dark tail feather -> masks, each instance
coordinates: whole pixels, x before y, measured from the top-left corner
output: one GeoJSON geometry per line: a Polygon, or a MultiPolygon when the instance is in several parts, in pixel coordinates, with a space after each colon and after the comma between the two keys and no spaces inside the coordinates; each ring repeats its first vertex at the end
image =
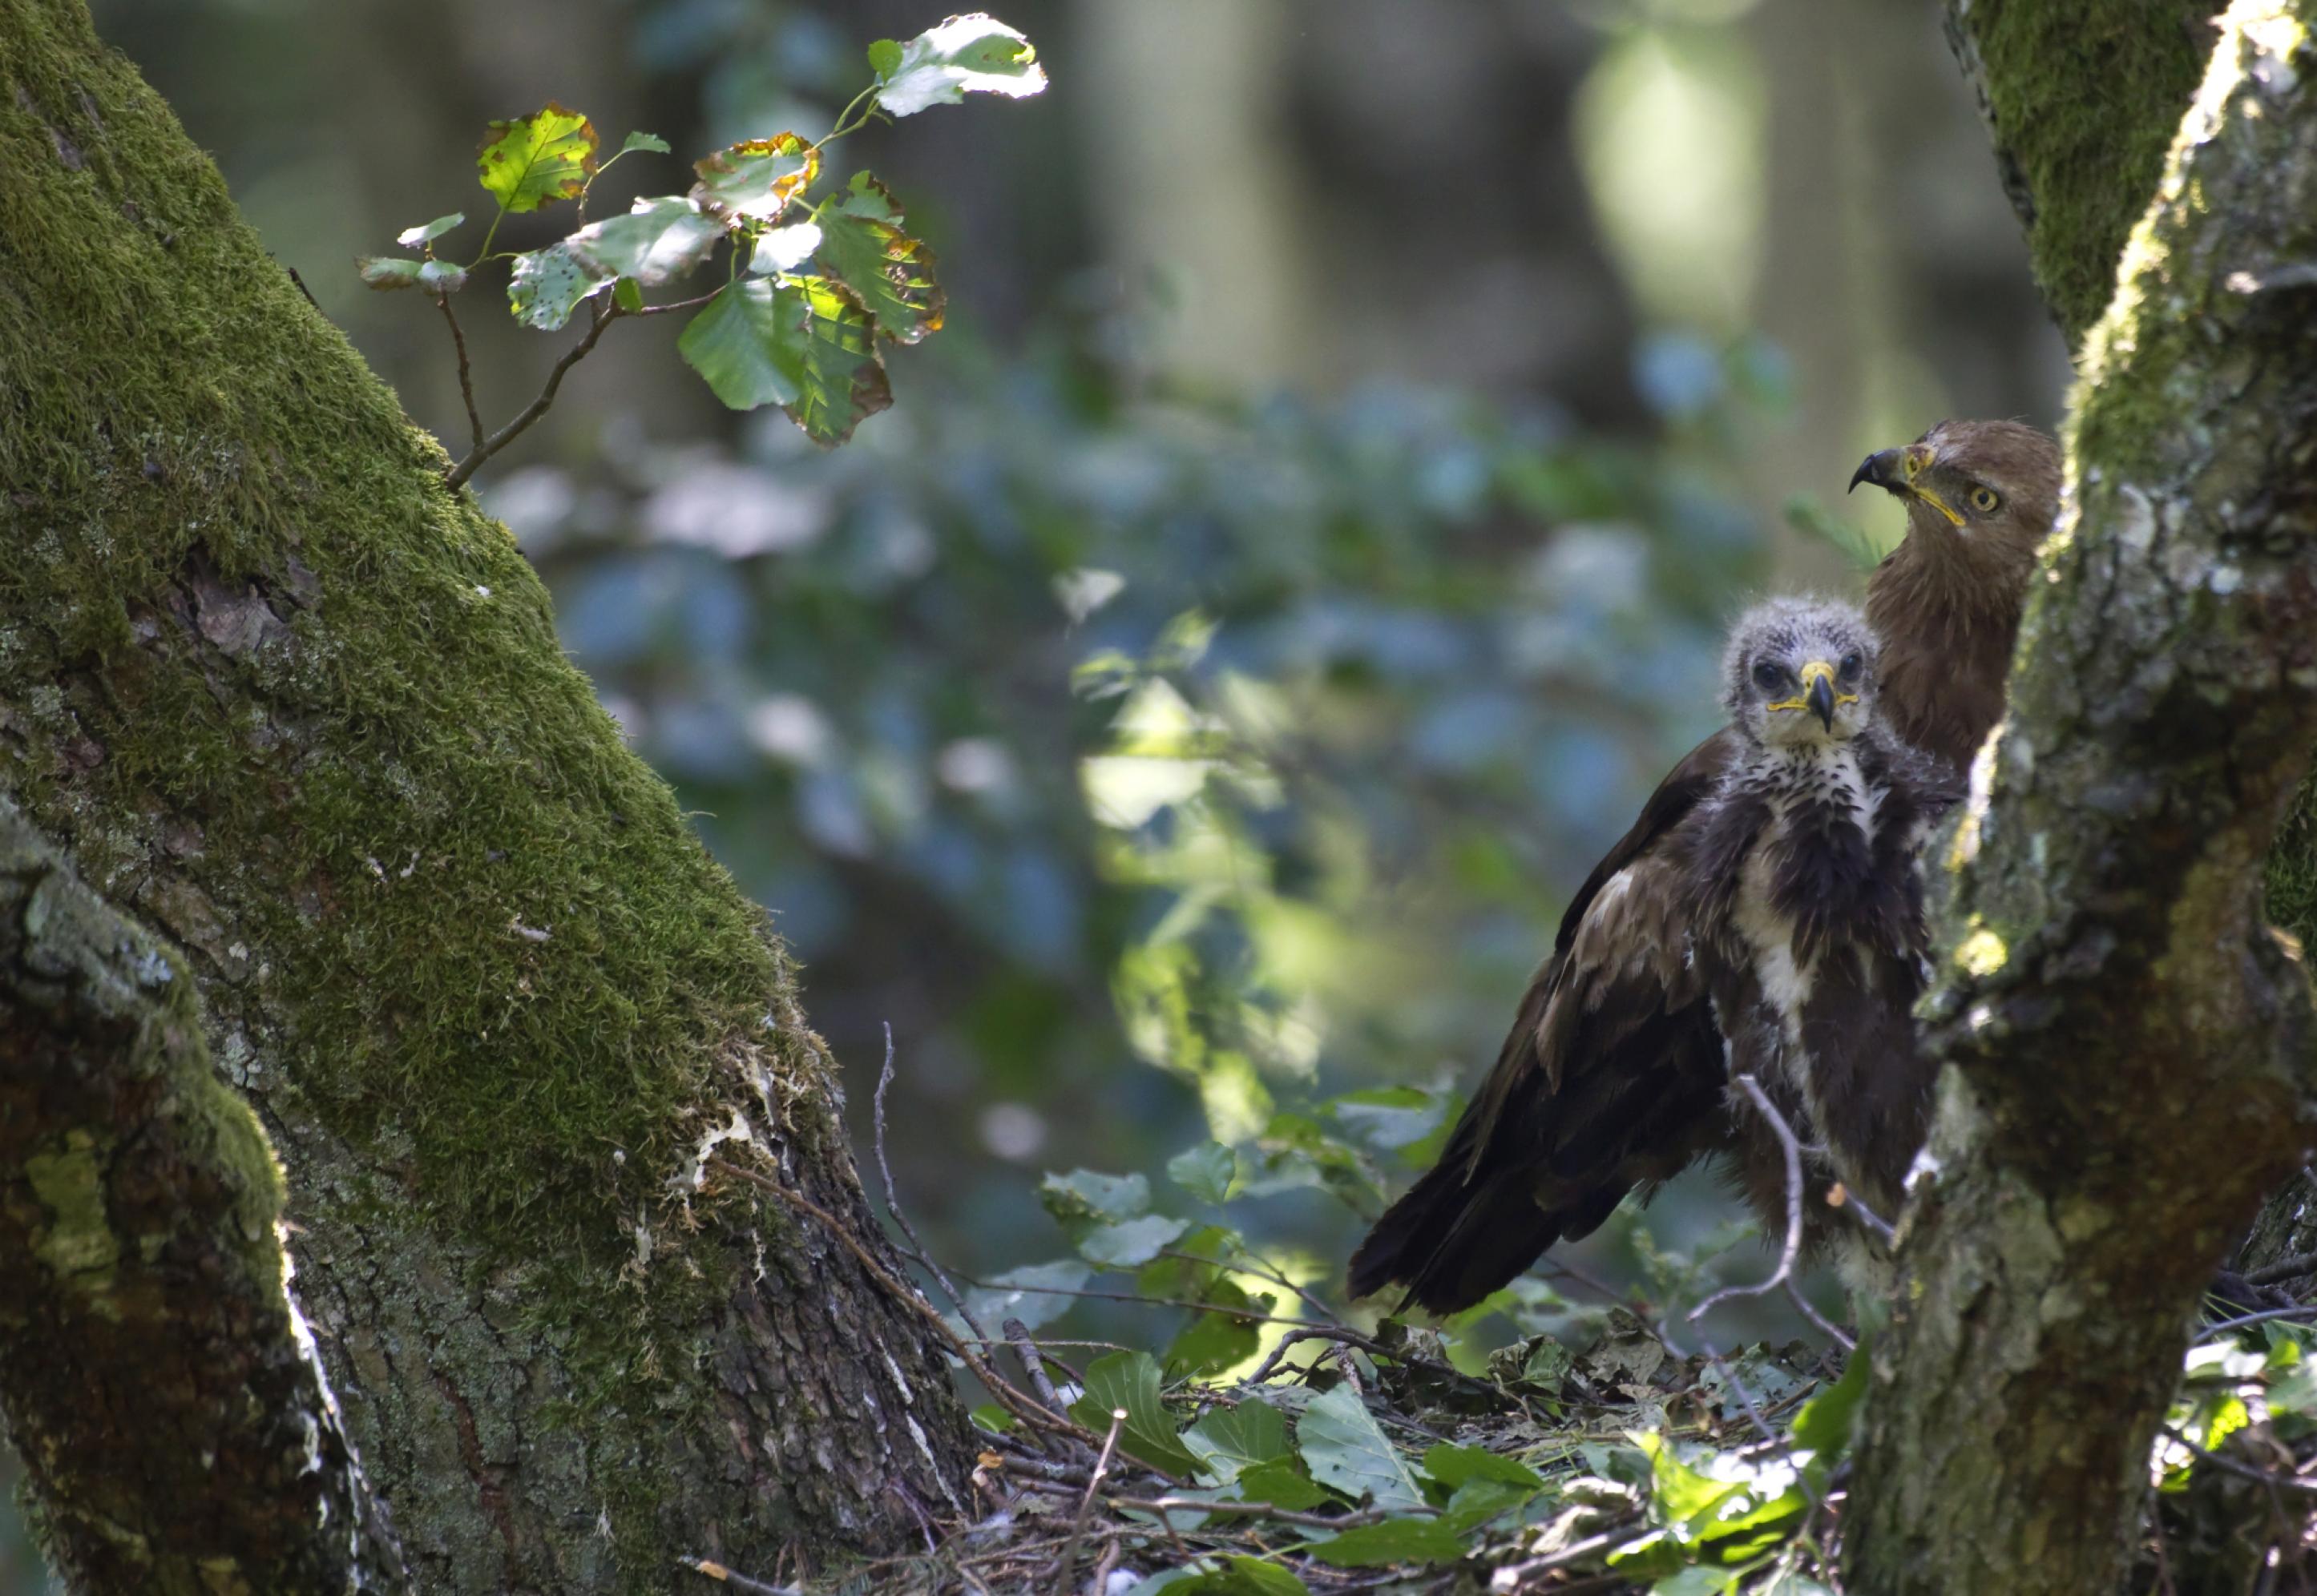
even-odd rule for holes
{"type": "MultiPolygon", "coordinates": [[[[1437,1315],[1460,1311],[1510,1282],[1562,1235],[1591,1228],[1576,1210],[1546,1211],[1536,1204],[1532,1183],[1516,1177],[1484,1175],[1470,1185],[1462,1179],[1463,1161],[1451,1156],[1445,1158],[1381,1217],[1351,1260],[1347,1288],[1354,1297],[1369,1296],[1399,1280],[1409,1287],[1406,1298],[1437,1315]]],[[[1619,1193],[1606,1194],[1613,1208],[1619,1193]]]]}

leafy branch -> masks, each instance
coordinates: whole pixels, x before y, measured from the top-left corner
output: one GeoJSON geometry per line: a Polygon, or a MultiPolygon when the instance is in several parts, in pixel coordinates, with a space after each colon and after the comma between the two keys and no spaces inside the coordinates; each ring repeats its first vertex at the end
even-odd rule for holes
{"type": "Polygon", "coordinates": [[[779,406],[819,443],[844,442],[861,421],[891,405],[883,345],[916,343],[942,326],[946,305],[931,251],[909,232],[895,194],[868,170],[814,202],[825,149],[879,117],[899,118],[980,92],[1019,98],[1042,92],[1046,78],[1026,38],[990,15],[955,16],[905,42],[881,39],[867,50],[873,76],[817,141],[787,130],[714,151],[694,163],[695,182],[687,192],[638,198],[627,214],[588,224],[586,202],[601,173],[631,153],[669,154],[669,144],[652,133],[631,132],[612,156],[598,161],[600,134],[586,116],[552,102],[532,115],[489,124],[478,160],[479,181],[497,206],[472,260],[443,259],[438,243],[467,222],[460,211],[402,231],[396,244],[416,254],[358,259],[362,280],[379,290],[417,290],[434,300],[450,326],[470,432],[470,448],[444,478],[454,490],[547,412],[567,371],[593,350],[613,322],[627,317],[692,312],[676,349],[728,407],[779,406]],[[557,332],[592,301],[586,334],[555,365],[539,396],[501,428],[487,431],[477,405],[467,343],[452,300],[483,265],[508,262],[509,311],[526,327],[557,332]],[[576,202],[577,228],[537,250],[493,252],[502,221],[568,200],[576,202]],[[655,305],[646,296],[706,266],[724,248],[727,281],[711,292],[655,305]]]}

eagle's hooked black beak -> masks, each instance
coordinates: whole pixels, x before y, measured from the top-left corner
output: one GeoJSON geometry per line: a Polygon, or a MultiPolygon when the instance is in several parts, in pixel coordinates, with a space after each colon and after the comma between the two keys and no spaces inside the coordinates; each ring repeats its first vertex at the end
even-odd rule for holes
{"type": "Polygon", "coordinates": [[[1806,706],[1820,718],[1823,728],[1830,734],[1832,719],[1837,707],[1834,685],[1835,673],[1830,666],[1821,662],[1813,662],[1803,668],[1801,678],[1807,683],[1804,698],[1806,706]]]}
{"type": "Polygon", "coordinates": [[[1901,449],[1889,449],[1868,455],[1859,466],[1847,485],[1846,492],[1853,491],[1863,482],[1895,492],[1900,491],[1904,479],[1901,470],[1901,449]]]}

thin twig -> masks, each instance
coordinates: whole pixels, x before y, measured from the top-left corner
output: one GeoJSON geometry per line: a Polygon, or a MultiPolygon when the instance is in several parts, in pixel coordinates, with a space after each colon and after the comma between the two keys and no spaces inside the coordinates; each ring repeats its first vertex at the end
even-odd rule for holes
{"type": "Polygon", "coordinates": [[[2317,1483],[2295,1475],[2278,1474],[2240,1462],[2199,1446],[2172,1425],[2160,1426],[2161,1432],[2202,1460],[2225,1472],[2270,1487],[2317,1493],[2317,1483]]]}
{"type": "Polygon", "coordinates": [[[988,1341],[988,1335],[947,1274],[934,1262],[899,1204],[886,1151],[886,1095],[895,1074],[895,1047],[890,1022],[883,1025],[885,1046],[883,1064],[873,1098],[874,1147],[888,1203],[888,1212],[910,1244],[903,1252],[934,1277],[976,1338],[988,1341]]]}
{"type": "Polygon", "coordinates": [[[809,1199],[759,1173],[719,1158],[711,1161],[714,1169],[748,1182],[814,1217],[853,1253],[864,1269],[895,1299],[913,1306],[1000,1404],[1034,1427],[1068,1439],[1091,1443],[1096,1439],[1081,1426],[1051,1412],[1015,1389],[960,1338],[922,1294],[893,1276],[837,1218],[809,1199]]]}
{"type": "Polygon", "coordinates": [[[1710,1295],[1689,1312],[1686,1318],[1692,1325],[1724,1301],[1765,1296],[1782,1288],[1806,1319],[1848,1351],[1856,1346],[1853,1340],[1822,1317],[1800,1292],[1794,1275],[1803,1236],[1803,1185],[1799,1139],[1750,1072],[1735,1076],[1735,1083],[1749,1096],[1779,1141],[1785,1166],[1787,1226],[1776,1268],[1770,1277],[1757,1283],[1729,1286],[1710,1295]]]}
{"type": "Polygon", "coordinates": [[[1883,1218],[1846,1185],[1838,1183],[1829,1195],[1829,1204],[1841,1208],[1851,1215],[1865,1228],[1887,1246],[1895,1243],[1895,1231],[1893,1226],[1883,1218]]]}
{"type": "Polygon", "coordinates": [[[1246,1271],[1281,1287],[1291,1292],[1328,1324],[1340,1324],[1344,1322],[1320,1299],[1286,1276],[1284,1272],[1240,1242],[1237,1248],[1241,1265],[1224,1264],[1186,1251],[1172,1248],[1161,1248],[1159,1256],[1227,1269],[1246,1266],[1246,1271]]]}
{"type": "Polygon", "coordinates": [[[2317,1320],[2317,1307],[2304,1305],[2265,1310],[2224,1320],[2205,1327],[2198,1334],[2197,1341],[2203,1342],[2221,1333],[2264,1322],[2283,1319],[2317,1320]]]}
{"type": "Polygon", "coordinates": [[[684,300],[656,305],[648,305],[628,314],[647,317],[683,311],[703,306],[715,298],[720,290],[684,300]]]}
{"type": "Polygon", "coordinates": [[[1066,1410],[1044,1367],[1044,1358],[1031,1339],[1028,1328],[1019,1318],[1007,1318],[1001,1324],[1009,1345],[1021,1363],[1037,1397],[1048,1409],[1059,1413],[1066,1410]]]}
{"type": "Polygon", "coordinates": [[[1274,1324],[1315,1330],[1331,1330],[1337,1327],[1312,1321],[1262,1313],[1238,1306],[1182,1298],[1149,1296],[1136,1293],[1065,1288],[1047,1286],[999,1285],[965,1273],[957,1277],[970,1285],[989,1289],[1017,1290],[1028,1295],[1059,1296],[1141,1304],[1145,1306],[1178,1307],[1221,1314],[1250,1322],[1274,1324]]]}
{"type": "Polygon", "coordinates": [[[1219,1516],[1274,1518],[1284,1522],[1309,1527],[1345,1529],[1403,1516],[1434,1516],[1440,1511],[1427,1506],[1368,1510],[1332,1516],[1288,1510],[1266,1502],[1212,1502],[1196,1498],[1168,1496],[1148,1498],[1111,1495],[1103,1499],[1112,1506],[1164,1514],[1194,1511],[1219,1516]]]}
{"type": "Polygon", "coordinates": [[[2269,1285],[2317,1273],[2317,1252],[2289,1256],[2257,1270],[2246,1272],[2242,1278],[2250,1284],[2258,1286],[2269,1285]]]}
{"type": "Polygon", "coordinates": [[[1066,1541],[1055,1562],[1051,1590],[1054,1596],[1068,1596],[1075,1570],[1078,1550],[1101,1484],[1107,1472],[1127,1417],[1127,1411],[1123,1408],[1113,1408],[1109,1429],[1078,1508],[1066,1541]]]}
{"type": "Polygon", "coordinates": [[[461,327],[451,305],[449,293],[435,295],[435,301],[449,324],[456,352],[459,383],[471,432],[470,450],[479,450],[485,446],[486,435],[474,397],[470,359],[461,327]]]}
{"type": "Polygon", "coordinates": [[[676,1560],[680,1565],[710,1579],[727,1584],[748,1596],[794,1596],[794,1588],[774,1585],[743,1575],[715,1561],[680,1556],[676,1560]]]}
{"type": "Polygon", "coordinates": [[[291,281],[309,304],[318,312],[322,309],[303,281],[296,268],[285,265],[284,269],[291,281]]]}
{"type": "Polygon", "coordinates": [[[607,295],[598,305],[587,334],[555,363],[540,395],[510,422],[475,448],[445,476],[445,486],[454,491],[464,485],[479,467],[536,422],[550,406],[565,373],[595,347],[605,328],[626,313],[607,295]]]}

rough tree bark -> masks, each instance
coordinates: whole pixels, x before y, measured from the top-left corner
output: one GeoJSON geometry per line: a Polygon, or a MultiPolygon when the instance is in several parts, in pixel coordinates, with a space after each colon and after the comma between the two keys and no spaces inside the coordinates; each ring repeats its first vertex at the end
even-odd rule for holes
{"type": "Polygon", "coordinates": [[[2308,33],[2317,0],[2242,0],[2232,9],[2147,214],[2125,245],[2117,293],[2085,341],[2070,440],[2071,495],[2024,623],[2007,725],[1974,771],[1973,799],[1946,857],[1942,975],[1928,1008],[1929,1042],[1948,1064],[1922,1178],[1907,1212],[1896,1317],[1877,1351],[1855,1489],[1849,1560],[1856,1585],[1881,1596],[1982,1591],[2074,1596],[2116,1587],[2144,1502],[2149,1443],[2173,1388],[2197,1295],[2261,1198],[2300,1162],[2313,1130],[2311,994],[2296,951],[2266,925],[2260,867],[2306,769],[2317,723],[2317,56],[2308,33]]]}
{"type": "MultiPolygon", "coordinates": [[[[918,1305],[899,1301],[820,1226],[706,1167],[711,1149],[810,1198],[881,1250],[841,1135],[834,1067],[802,1019],[783,952],[560,655],[545,595],[504,530],[440,485],[445,460],[238,221],[218,174],[131,68],[96,40],[79,0],[0,0],[0,788],[97,894],[175,941],[200,992],[209,1054],[255,1110],[284,1164],[295,1288],[365,1470],[386,1502],[420,1589],[464,1592],[666,1589],[684,1552],[765,1570],[892,1542],[963,1499],[971,1436],[918,1305]]],[[[0,1186],[12,1222],[46,1233],[51,1269],[135,1252],[150,1231],[126,1205],[157,1149],[134,1141],[94,1186],[77,1143],[86,1103],[43,1095],[6,1142],[58,1181],[0,1186]]],[[[34,1459],[51,1523],[121,1510],[34,1459]]],[[[33,1370],[0,1359],[18,1439],[40,1443],[13,1397],[33,1370]]],[[[218,1228],[219,1255],[251,1244],[218,1228]]]]}
{"type": "Polygon", "coordinates": [[[0,797],[0,1363],[11,1371],[0,1404],[48,1515],[45,1538],[55,1566],[79,1590],[209,1594],[221,1590],[407,1590],[399,1554],[347,1446],[339,1413],[284,1292],[279,1170],[253,1113],[213,1073],[183,966],[76,880],[62,858],[0,797]]]}

